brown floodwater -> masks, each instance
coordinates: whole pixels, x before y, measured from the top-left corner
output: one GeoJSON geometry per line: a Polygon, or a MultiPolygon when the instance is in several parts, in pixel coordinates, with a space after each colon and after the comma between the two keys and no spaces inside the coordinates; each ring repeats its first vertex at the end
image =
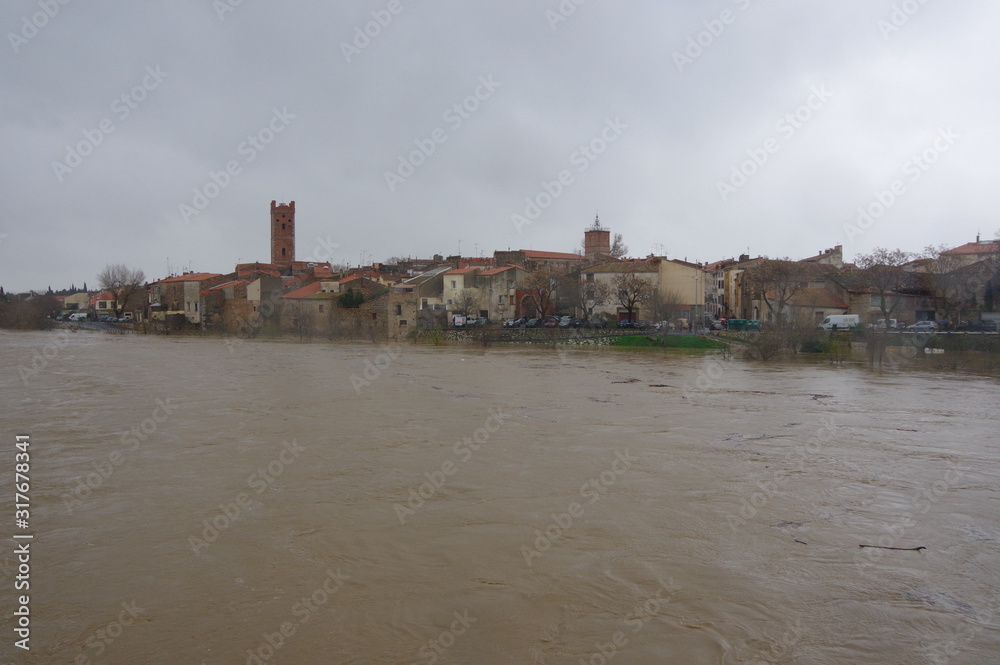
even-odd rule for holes
{"type": "Polygon", "coordinates": [[[0,557],[3,652],[16,663],[204,664],[451,663],[578,664],[982,664],[1000,662],[1000,413],[996,377],[931,370],[919,361],[889,370],[815,362],[752,362],[709,355],[613,350],[266,342],[108,335],[0,332],[4,552],[0,557]],[[15,533],[30,533],[30,652],[15,648],[15,533]],[[14,528],[15,435],[30,435],[30,527],[14,528]]]}

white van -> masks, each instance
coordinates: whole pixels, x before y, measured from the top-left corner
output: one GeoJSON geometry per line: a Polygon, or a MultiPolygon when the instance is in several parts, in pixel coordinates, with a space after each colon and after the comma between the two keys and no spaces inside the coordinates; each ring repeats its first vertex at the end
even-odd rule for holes
{"type": "Polygon", "coordinates": [[[69,321],[74,321],[85,320],[89,314],[86,313],[71,313],[68,318],[69,321]]]}
{"type": "Polygon", "coordinates": [[[860,324],[860,315],[832,315],[825,318],[819,326],[820,329],[827,330],[844,330],[856,325],[860,324]]]}

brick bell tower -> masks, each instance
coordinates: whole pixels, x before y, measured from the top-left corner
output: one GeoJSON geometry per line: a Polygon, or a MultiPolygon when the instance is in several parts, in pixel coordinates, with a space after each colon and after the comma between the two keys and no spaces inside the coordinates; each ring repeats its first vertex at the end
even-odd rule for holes
{"type": "Polygon", "coordinates": [[[288,267],[295,259],[295,202],[277,204],[273,199],[271,205],[271,263],[280,267],[288,267]]]}
{"type": "Polygon", "coordinates": [[[588,261],[598,261],[600,256],[609,257],[611,249],[610,235],[610,231],[602,226],[599,220],[599,217],[595,215],[595,220],[592,226],[585,230],[585,239],[584,244],[585,256],[588,261]]]}

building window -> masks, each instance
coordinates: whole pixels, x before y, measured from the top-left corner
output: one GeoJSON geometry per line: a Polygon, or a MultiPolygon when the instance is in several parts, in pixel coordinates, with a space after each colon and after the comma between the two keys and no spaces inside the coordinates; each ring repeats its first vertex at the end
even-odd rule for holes
{"type": "Polygon", "coordinates": [[[282,248],[281,251],[281,256],[284,257],[285,257],[286,253],[286,249],[284,248],[282,248]]]}
{"type": "Polygon", "coordinates": [[[319,304],[318,307],[319,314],[324,312],[324,304],[319,304]]]}
{"type": "Polygon", "coordinates": [[[371,319],[373,320],[377,320],[377,314],[376,312],[372,312],[371,315],[371,319]]]}
{"type": "Polygon", "coordinates": [[[395,304],[395,312],[397,316],[401,315],[402,313],[402,308],[401,304],[397,304],[396,306],[395,304]]]}
{"type": "Polygon", "coordinates": [[[456,288],[456,280],[451,280],[451,288],[454,289],[456,288]]]}
{"type": "Polygon", "coordinates": [[[504,304],[504,297],[503,295],[499,295],[498,298],[498,305],[503,306],[504,304]]]}
{"type": "Polygon", "coordinates": [[[882,307],[883,299],[882,295],[871,295],[871,307],[882,307]]]}
{"type": "Polygon", "coordinates": [[[586,275],[586,279],[587,283],[593,283],[595,280],[595,275],[592,273],[587,273],[586,275]]]}
{"type": "Polygon", "coordinates": [[[426,309],[428,306],[428,300],[426,299],[422,299],[421,303],[421,307],[422,309],[426,309]]]}
{"type": "Polygon", "coordinates": [[[281,228],[283,230],[287,229],[286,228],[286,227],[285,223],[282,223],[281,228]]]}
{"type": "Polygon", "coordinates": [[[402,318],[399,322],[399,326],[402,327],[408,326],[407,325],[407,320],[403,319],[402,318]]]}
{"type": "Polygon", "coordinates": [[[452,299],[448,299],[447,302],[448,305],[452,305],[453,303],[452,299]]]}

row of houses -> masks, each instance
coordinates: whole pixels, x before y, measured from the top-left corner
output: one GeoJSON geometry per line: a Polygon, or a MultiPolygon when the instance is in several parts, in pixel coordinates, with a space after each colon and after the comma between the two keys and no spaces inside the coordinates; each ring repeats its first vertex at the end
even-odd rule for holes
{"type": "Polygon", "coordinates": [[[832,314],[859,314],[866,323],[882,316],[889,298],[893,317],[908,323],[992,310],[1000,247],[996,241],[980,241],[945,251],[936,258],[911,261],[900,267],[903,276],[890,289],[873,288],[867,272],[844,262],[842,245],[796,261],[782,261],[791,276],[783,287],[791,297],[776,298],[754,273],[770,259],[745,255],[704,264],[652,255],[637,259],[623,258],[609,231],[597,218],[584,232],[583,249],[577,253],[531,250],[499,250],[487,257],[435,256],[429,259],[409,259],[339,271],[328,262],[295,260],[295,204],[271,202],[271,261],[238,264],[230,273],[185,272],[146,284],[120,302],[112,292],[66,296],[66,308],[88,308],[97,313],[128,312],[132,319],[169,327],[229,331],[264,329],[333,336],[400,337],[414,329],[447,325],[456,313],[496,322],[511,317],[567,314],[585,318],[700,321],[705,317],[816,322],[832,314]]]}

